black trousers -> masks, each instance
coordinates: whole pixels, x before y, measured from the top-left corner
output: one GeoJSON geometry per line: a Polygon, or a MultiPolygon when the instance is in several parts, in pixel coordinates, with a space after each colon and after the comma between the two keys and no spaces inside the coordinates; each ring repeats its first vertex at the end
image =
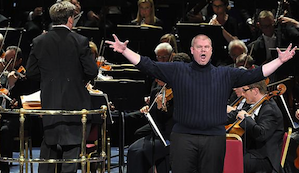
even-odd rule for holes
{"type": "Polygon", "coordinates": [[[130,146],[128,150],[127,161],[127,173],[144,173],[148,172],[153,165],[154,165],[152,162],[153,158],[156,166],[159,173],[163,173],[166,172],[168,163],[161,164],[160,161],[158,164],[158,160],[164,162],[162,160],[165,156],[169,155],[169,147],[165,147],[161,141],[158,137],[155,137],[154,150],[154,159],[153,157],[153,149],[152,138],[150,134],[149,136],[143,137],[136,141],[131,145],[130,146]]]}
{"type": "MultiPolygon", "coordinates": [[[[80,144],[78,145],[68,145],[64,146],[56,145],[47,145],[43,139],[41,146],[40,158],[43,159],[70,159],[79,158],[80,152],[81,151],[80,144]]],[[[76,163],[64,163],[62,164],[58,164],[57,167],[57,172],[62,173],[76,173],[78,168],[78,164],[76,163]]],[[[56,165],[54,164],[40,163],[38,168],[38,172],[41,173],[51,173],[55,172],[55,169],[56,165]]]]}
{"type": "Polygon", "coordinates": [[[172,173],[223,173],[224,160],[225,156],[226,148],[226,135],[219,136],[197,135],[185,134],[175,133],[171,133],[170,150],[170,162],[172,170],[172,173]]]}
{"type": "Polygon", "coordinates": [[[271,164],[269,159],[267,158],[258,158],[252,154],[250,153],[246,153],[244,156],[244,172],[247,173],[264,172],[272,172],[273,170],[273,168],[271,164]]]}

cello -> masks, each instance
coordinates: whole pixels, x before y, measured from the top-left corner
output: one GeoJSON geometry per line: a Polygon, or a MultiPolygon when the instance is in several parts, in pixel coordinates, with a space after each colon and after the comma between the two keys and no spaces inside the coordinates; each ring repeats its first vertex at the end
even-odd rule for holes
{"type": "MultiPolygon", "coordinates": [[[[284,84],[280,84],[277,86],[277,90],[275,90],[267,94],[266,94],[257,102],[247,111],[248,114],[252,114],[264,101],[268,100],[273,97],[276,96],[284,94],[286,90],[286,86],[284,84]]],[[[230,133],[240,135],[238,136],[242,136],[243,135],[245,131],[238,125],[243,121],[239,119],[237,119],[234,123],[229,125],[225,126],[226,130],[226,133],[230,133]]]]}

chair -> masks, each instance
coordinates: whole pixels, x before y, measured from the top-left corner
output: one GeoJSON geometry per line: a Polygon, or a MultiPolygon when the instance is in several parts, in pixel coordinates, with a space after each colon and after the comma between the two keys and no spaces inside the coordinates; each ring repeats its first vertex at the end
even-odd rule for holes
{"type": "Polygon", "coordinates": [[[241,137],[235,134],[226,134],[227,139],[226,140],[226,153],[224,162],[224,166],[223,173],[242,173],[244,172],[243,159],[243,146],[241,137]]]}
{"type": "Polygon", "coordinates": [[[283,142],[281,156],[281,165],[283,169],[285,161],[286,160],[286,156],[287,154],[290,141],[291,134],[292,132],[292,128],[290,127],[289,126],[288,131],[287,133],[286,131],[283,137],[283,142]]]}

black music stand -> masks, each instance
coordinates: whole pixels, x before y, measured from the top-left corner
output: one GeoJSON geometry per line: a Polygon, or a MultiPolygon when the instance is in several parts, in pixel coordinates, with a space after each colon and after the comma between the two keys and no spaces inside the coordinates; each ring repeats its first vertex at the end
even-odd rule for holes
{"type": "Polygon", "coordinates": [[[86,37],[91,41],[92,41],[97,45],[99,44],[104,36],[103,34],[103,30],[99,30],[101,29],[98,27],[84,27],[78,26],[80,27],[73,27],[72,30],[86,37]]]}
{"type": "MultiPolygon", "coordinates": [[[[120,40],[125,41],[125,40],[129,40],[130,42],[128,46],[133,50],[137,52],[142,55],[147,56],[153,59],[156,59],[155,56],[154,50],[156,46],[159,42],[160,38],[164,33],[162,27],[147,25],[143,26],[135,25],[117,25],[116,32],[116,34],[120,40]]],[[[120,54],[113,54],[116,56],[114,61],[121,61],[121,60],[126,63],[128,61],[120,54]]]]}
{"type": "Polygon", "coordinates": [[[193,37],[199,34],[203,34],[208,36],[212,41],[213,52],[212,57],[212,64],[217,65],[221,64],[221,63],[225,62],[228,57],[227,44],[228,44],[224,37],[223,36],[221,26],[207,25],[209,24],[199,23],[177,23],[176,25],[179,37],[181,47],[182,51],[183,52],[187,53],[192,57],[190,53],[191,42],[193,37]]]}
{"type": "Polygon", "coordinates": [[[118,111],[119,115],[119,173],[123,173],[124,167],[124,111],[127,110],[138,110],[142,107],[144,103],[145,89],[145,81],[143,80],[134,80],[124,79],[120,79],[118,80],[110,80],[104,81],[100,80],[96,80],[95,83],[94,87],[102,91],[107,94],[112,102],[114,103],[115,107],[118,111]]]}
{"type": "Polygon", "coordinates": [[[105,71],[101,72],[105,75],[108,75],[113,77],[115,79],[128,79],[141,80],[145,80],[147,77],[145,73],[143,73],[136,69],[116,69],[114,70],[109,71],[105,71]]]}

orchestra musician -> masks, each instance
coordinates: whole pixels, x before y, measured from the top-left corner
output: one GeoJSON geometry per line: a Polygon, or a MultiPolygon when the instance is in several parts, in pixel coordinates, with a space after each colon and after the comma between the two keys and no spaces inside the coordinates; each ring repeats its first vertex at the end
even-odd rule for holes
{"type": "MultiPolygon", "coordinates": [[[[6,109],[15,108],[22,108],[20,97],[22,95],[28,94],[33,89],[28,81],[24,79],[22,75],[15,69],[20,69],[22,62],[22,53],[21,49],[16,46],[9,46],[6,50],[4,58],[4,62],[0,63],[1,73],[1,85],[2,87],[0,91],[2,96],[1,99],[1,104],[2,108],[8,108],[6,109]],[[4,98],[3,93],[5,96],[4,98]]],[[[2,157],[12,157],[13,147],[13,138],[18,136],[19,128],[19,117],[9,114],[2,114],[1,120],[0,139],[0,152],[2,157]]],[[[0,162],[0,168],[1,172],[9,172],[9,167],[8,163],[0,162]]]]}
{"type": "Polygon", "coordinates": [[[138,6],[138,10],[136,18],[132,22],[131,20],[131,24],[140,25],[144,24],[158,26],[163,26],[163,22],[158,18],[155,15],[155,10],[154,1],[152,0],[138,0],[137,4],[138,6]]]}
{"type": "MultiPolygon", "coordinates": [[[[130,146],[128,150],[127,161],[127,172],[134,173],[144,172],[148,172],[153,165],[156,165],[156,169],[160,172],[166,172],[167,168],[164,164],[170,165],[167,163],[161,164],[166,161],[162,159],[169,154],[169,147],[165,147],[158,137],[153,137],[151,128],[149,124],[148,124],[137,130],[142,131],[144,136],[137,140],[132,144],[130,146]],[[151,162],[154,161],[154,163],[151,162]]],[[[158,94],[161,88],[165,83],[157,79],[156,81],[160,87],[155,88],[151,92],[150,99],[151,97],[150,104],[152,104],[155,98],[157,98],[154,105],[150,111],[148,106],[144,106],[141,110],[140,108],[141,113],[145,113],[149,111],[157,125],[165,140],[169,140],[169,138],[173,124],[172,116],[173,112],[173,103],[172,99],[166,102],[166,107],[167,111],[162,109],[162,97],[163,99],[162,93],[158,94]]]]}
{"type": "Polygon", "coordinates": [[[124,56],[140,70],[157,78],[165,82],[171,86],[174,97],[174,111],[173,118],[175,123],[170,138],[170,162],[173,173],[190,172],[204,172],[206,173],[223,172],[224,161],[225,153],[226,137],[224,125],[227,120],[226,107],[227,100],[233,87],[238,87],[250,84],[261,80],[275,71],[280,66],[294,56],[296,47],[291,49],[292,45],[290,44],[286,51],[282,52],[278,49],[278,58],[262,66],[252,70],[245,70],[221,66],[217,67],[213,66],[210,62],[212,53],[212,41],[205,35],[197,35],[192,40],[190,49],[194,59],[191,63],[161,63],[152,61],[147,57],[141,56],[127,47],[128,41],[122,42],[113,34],[114,41],[105,41],[113,50],[120,53],[124,56]],[[217,104],[217,109],[214,108],[217,104]]]}
{"type": "MultiPolygon", "coordinates": [[[[88,82],[96,77],[98,73],[97,66],[92,56],[89,44],[88,38],[85,37],[71,31],[73,25],[75,12],[75,6],[69,2],[65,1],[61,1],[52,5],[49,11],[53,24],[53,29],[48,32],[37,37],[33,41],[32,47],[27,64],[26,71],[26,75],[28,79],[34,79],[40,82],[41,96],[41,103],[42,109],[79,110],[91,108],[91,100],[90,95],[85,86],[88,82]]],[[[80,147],[82,139],[82,129],[81,116],[67,116],[58,115],[54,116],[43,116],[44,137],[41,146],[40,159],[72,159],[79,158],[80,152],[80,147]]],[[[77,172],[77,164],[73,163],[63,163],[58,165],[58,172],[64,172],[73,173],[77,172]]],[[[40,173],[55,172],[55,164],[40,164],[38,169],[40,173]]],[[[89,134],[90,124],[88,120],[87,127],[87,137],[89,134]]],[[[88,119],[92,118],[88,116],[88,119]]]]}
{"type": "MultiPolygon", "coordinates": [[[[243,136],[243,145],[245,149],[244,156],[244,172],[248,173],[255,172],[281,172],[281,166],[280,162],[284,129],[283,116],[281,112],[274,99],[270,99],[265,101],[259,106],[254,110],[252,114],[248,114],[246,110],[241,110],[231,111],[235,113],[228,114],[230,124],[233,123],[237,118],[241,120],[240,127],[245,130],[245,134],[243,136]]],[[[242,95],[246,98],[246,103],[251,105],[255,104],[261,100],[267,93],[267,88],[265,80],[242,87],[243,93],[242,95]]]]}

